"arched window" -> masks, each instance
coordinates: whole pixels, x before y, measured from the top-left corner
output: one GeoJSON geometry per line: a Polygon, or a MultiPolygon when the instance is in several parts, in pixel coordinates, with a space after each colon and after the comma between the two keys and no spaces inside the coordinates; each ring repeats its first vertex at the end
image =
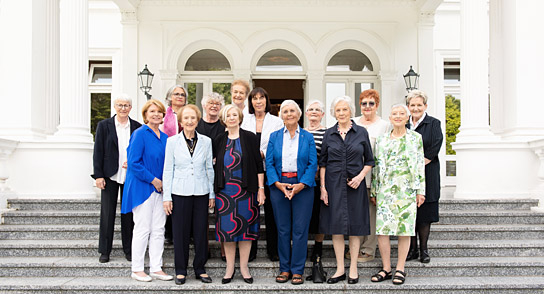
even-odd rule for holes
{"type": "Polygon", "coordinates": [[[204,49],[198,51],[191,56],[187,61],[184,68],[185,71],[230,71],[231,69],[230,63],[224,55],[217,51],[212,49],[204,49]]]}
{"type": "Polygon", "coordinates": [[[373,71],[373,66],[371,62],[367,56],[359,51],[352,49],[345,49],[335,54],[330,60],[327,66],[327,71],[340,71],[363,72],[369,72],[373,71]]]}
{"type": "Polygon", "coordinates": [[[303,71],[303,69],[300,60],[292,53],[286,50],[282,49],[275,49],[269,51],[261,57],[257,63],[256,67],[256,71],[303,71]]]}

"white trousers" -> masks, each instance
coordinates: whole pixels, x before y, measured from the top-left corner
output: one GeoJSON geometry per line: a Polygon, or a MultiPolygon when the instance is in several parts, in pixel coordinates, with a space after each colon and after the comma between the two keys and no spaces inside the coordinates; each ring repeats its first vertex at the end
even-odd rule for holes
{"type": "Polygon", "coordinates": [[[144,262],[146,249],[149,242],[149,262],[150,272],[157,272],[162,270],[163,259],[162,258],[164,247],[164,238],[166,215],[163,209],[163,198],[161,194],[153,192],[149,198],[143,203],[133,209],[133,214],[134,226],[132,244],[132,271],[137,272],[144,271],[144,262]]]}

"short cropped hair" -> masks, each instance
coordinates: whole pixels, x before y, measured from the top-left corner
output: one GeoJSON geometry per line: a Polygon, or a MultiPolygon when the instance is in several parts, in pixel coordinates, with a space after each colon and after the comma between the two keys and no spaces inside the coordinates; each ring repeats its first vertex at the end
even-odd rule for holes
{"type": "Polygon", "coordinates": [[[336,118],[335,114],[335,110],[336,106],[339,102],[344,101],[348,103],[350,111],[350,117],[352,117],[354,115],[355,111],[352,98],[348,96],[341,96],[336,98],[335,98],[331,104],[330,112],[332,116],[336,118]]]}
{"type": "Polygon", "coordinates": [[[256,87],[258,88],[253,89],[248,96],[248,106],[249,106],[248,110],[249,114],[254,114],[255,112],[251,99],[258,94],[265,97],[266,101],[265,112],[266,113],[270,112],[271,109],[270,102],[268,94],[266,90],[260,87],[256,87]]]}
{"type": "Polygon", "coordinates": [[[187,104],[188,98],[188,93],[187,91],[182,85],[176,84],[169,89],[166,94],[165,100],[168,106],[171,106],[172,100],[171,102],[171,97],[176,88],[181,88],[184,92],[186,95],[185,100],[185,104],[187,104]]]}
{"type": "Polygon", "coordinates": [[[300,107],[294,100],[288,99],[289,100],[284,100],[281,105],[279,111],[280,117],[283,121],[283,116],[282,112],[283,108],[289,105],[294,105],[296,110],[298,113],[299,120],[302,114],[300,107]]]}
{"type": "Polygon", "coordinates": [[[144,122],[144,124],[147,124],[149,122],[146,117],[146,114],[149,108],[153,105],[157,106],[159,108],[159,112],[163,114],[163,118],[164,118],[166,111],[165,106],[160,101],[153,99],[149,99],[144,105],[142,109],[142,115],[144,122]]]}
{"type": "Polygon", "coordinates": [[[395,104],[391,107],[390,112],[391,113],[393,109],[398,108],[403,108],[406,112],[406,117],[410,117],[411,114],[407,106],[403,104],[399,103],[397,104],[395,104]]]}
{"type": "Polygon", "coordinates": [[[248,81],[239,79],[238,80],[234,80],[231,85],[231,93],[235,85],[240,85],[246,88],[246,97],[250,91],[250,86],[248,81]]]}
{"type": "Polygon", "coordinates": [[[359,104],[361,103],[364,98],[373,98],[377,107],[380,103],[380,96],[378,91],[374,89],[369,89],[362,92],[361,93],[359,97],[359,104]]]}
{"type": "Polygon", "coordinates": [[[306,109],[306,113],[309,110],[310,106],[317,103],[319,107],[321,112],[324,113],[324,107],[323,103],[319,100],[314,100],[310,101],[307,105],[305,111],[306,109]]]}
{"type": "Polygon", "coordinates": [[[231,109],[235,109],[239,117],[239,125],[241,125],[243,120],[243,111],[241,110],[236,106],[232,104],[228,104],[221,109],[219,115],[220,119],[220,123],[225,126],[226,126],[227,115],[228,113],[231,109]]]}
{"type": "Polygon", "coordinates": [[[198,107],[192,104],[185,104],[187,105],[183,106],[177,114],[178,123],[179,121],[181,124],[182,113],[183,115],[184,110],[189,109],[191,109],[195,111],[197,116],[197,123],[199,122],[202,117],[202,114],[198,107]]]}
{"type": "Polygon", "coordinates": [[[406,105],[409,105],[410,101],[414,98],[422,98],[424,105],[427,105],[427,102],[428,98],[426,93],[420,90],[413,90],[409,92],[406,98],[406,105]]]}
{"type": "Polygon", "coordinates": [[[221,94],[214,92],[211,93],[206,95],[202,97],[201,104],[203,108],[210,100],[219,102],[223,108],[225,100],[223,95],[221,95],[221,94]]]}
{"type": "Polygon", "coordinates": [[[120,101],[128,102],[132,107],[132,100],[128,94],[122,93],[124,94],[119,95],[114,101],[114,105],[115,104],[120,101]]]}

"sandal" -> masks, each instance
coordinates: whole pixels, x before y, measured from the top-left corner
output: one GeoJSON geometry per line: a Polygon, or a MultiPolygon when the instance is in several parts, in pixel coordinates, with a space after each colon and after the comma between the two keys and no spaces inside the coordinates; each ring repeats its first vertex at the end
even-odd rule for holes
{"type": "Polygon", "coordinates": [[[304,281],[302,277],[303,276],[299,274],[294,274],[292,277],[292,281],[290,282],[294,285],[299,285],[304,283],[304,281]]]}
{"type": "Polygon", "coordinates": [[[396,269],[394,277],[392,281],[393,284],[398,285],[404,284],[406,275],[406,273],[402,271],[396,269]]]}
{"type": "Polygon", "coordinates": [[[376,274],[371,277],[371,282],[383,282],[381,281],[392,279],[392,271],[388,272],[382,269],[376,274]],[[383,273],[384,273],[384,275],[380,274],[383,273]]]}
{"type": "Polygon", "coordinates": [[[276,282],[279,283],[286,283],[290,278],[290,273],[288,272],[281,272],[276,278],[276,282]]]}

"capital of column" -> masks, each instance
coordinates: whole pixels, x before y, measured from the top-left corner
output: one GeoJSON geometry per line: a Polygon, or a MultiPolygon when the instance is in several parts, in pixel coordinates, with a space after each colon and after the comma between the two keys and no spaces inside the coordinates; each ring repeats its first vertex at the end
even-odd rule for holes
{"type": "Polygon", "coordinates": [[[324,71],[322,70],[315,70],[313,71],[309,71],[307,72],[307,76],[308,80],[322,80],[324,76],[324,71]]]}
{"type": "Polygon", "coordinates": [[[165,81],[167,80],[174,81],[179,77],[178,74],[178,70],[168,69],[166,70],[158,70],[159,75],[161,80],[165,81]]]}
{"type": "Polygon", "coordinates": [[[435,12],[433,11],[420,11],[418,18],[418,25],[421,26],[434,26],[435,24],[435,12]]]}
{"type": "Polygon", "coordinates": [[[137,11],[135,10],[123,10],[125,11],[120,11],[121,17],[121,24],[124,25],[134,25],[138,24],[137,13],[137,11]]]}
{"type": "Polygon", "coordinates": [[[382,82],[395,82],[398,78],[398,72],[396,71],[385,71],[383,70],[379,72],[378,77],[382,82]]]}

